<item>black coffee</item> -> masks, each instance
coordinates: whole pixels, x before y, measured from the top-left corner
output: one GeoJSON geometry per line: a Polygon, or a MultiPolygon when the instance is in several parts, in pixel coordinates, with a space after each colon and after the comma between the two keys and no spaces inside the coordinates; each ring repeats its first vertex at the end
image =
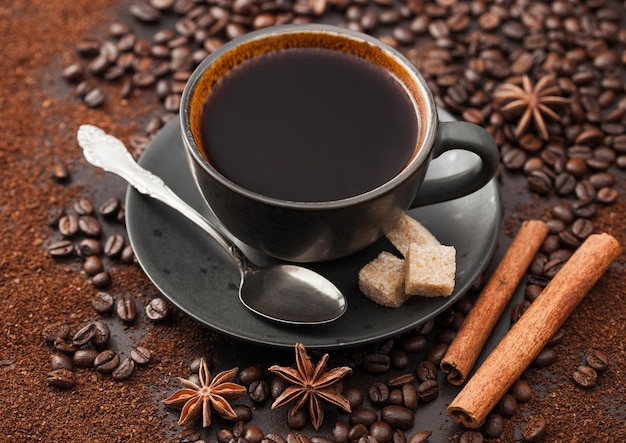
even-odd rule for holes
{"type": "Polygon", "coordinates": [[[357,195],[380,186],[401,171],[413,154],[416,143],[418,127],[415,106],[402,84],[384,69],[366,60],[338,51],[315,48],[298,48],[281,50],[250,59],[236,66],[214,86],[204,106],[202,114],[201,142],[206,156],[218,171],[237,184],[263,195],[294,201],[330,201],[357,195]]]}

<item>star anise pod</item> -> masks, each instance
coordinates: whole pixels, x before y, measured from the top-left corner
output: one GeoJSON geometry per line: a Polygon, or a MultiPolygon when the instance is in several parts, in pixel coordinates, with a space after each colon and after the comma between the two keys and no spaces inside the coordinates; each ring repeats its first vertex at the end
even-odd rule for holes
{"type": "Polygon", "coordinates": [[[290,414],[295,414],[308,402],[310,420],[316,431],[321,427],[324,416],[322,400],[335,404],[350,413],[350,405],[347,399],[336,390],[334,385],[352,370],[348,367],[340,367],[326,370],[326,365],[329,357],[326,353],[318,363],[314,366],[304,346],[300,343],[296,343],[295,347],[296,363],[296,368],[284,367],[273,365],[268,370],[291,383],[273,403],[271,407],[273,409],[297,400],[296,404],[290,409],[290,414]]]}
{"type": "Polygon", "coordinates": [[[521,115],[515,130],[515,135],[519,136],[526,131],[531,120],[534,120],[534,124],[542,139],[547,140],[549,136],[544,119],[544,115],[558,121],[559,115],[550,107],[569,103],[569,99],[562,97],[560,89],[556,83],[554,75],[545,75],[533,86],[529,77],[525,74],[521,79],[521,86],[512,82],[503,84],[495,89],[494,94],[495,101],[502,105],[501,110],[505,115],[521,115]]]}
{"type": "Polygon", "coordinates": [[[206,362],[202,358],[199,371],[200,385],[184,378],[178,378],[185,388],[179,390],[163,401],[165,405],[177,408],[182,408],[181,414],[178,424],[183,425],[190,424],[202,413],[202,427],[209,427],[211,423],[211,407],[222,417],[233,420],[237,417],[235,412],[228,401],[243,396],[247,391],[245,387],[232,382],[238,371],[238,367],[220,373],[211,380],[209,371],[206,362]]]}

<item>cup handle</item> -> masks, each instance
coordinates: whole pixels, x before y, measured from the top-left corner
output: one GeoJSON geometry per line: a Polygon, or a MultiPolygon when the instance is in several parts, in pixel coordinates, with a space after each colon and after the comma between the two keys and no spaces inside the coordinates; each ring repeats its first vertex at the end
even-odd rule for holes
{"type": "Polygon", "coordinates": [[[481,188],[491,180],[495,174],[499,164],[499,154],[497,145],[491,136],[483,127],[467,122],[460,121],[444,122],[440,121],[433,149],[433,159],[450,150],[459,149],[466,150],[474,153],[480,157],[480,163],[461,172],[444,177],[425,180],[412,203],[411,208],[447,201],[467,195],[481,188]]]}

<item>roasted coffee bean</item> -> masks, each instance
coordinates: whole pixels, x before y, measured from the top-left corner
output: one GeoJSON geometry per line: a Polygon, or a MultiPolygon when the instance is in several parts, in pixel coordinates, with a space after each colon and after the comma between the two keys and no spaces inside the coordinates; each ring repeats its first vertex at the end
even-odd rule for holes
{"type": "Polygon", "coordinates": [[[52,166],[52,179],[59,183],[64,183],[68,181],[70,177],[70,172],[64,162],[57,160],[52,166]]]}
{"type": "Polygon", "coordinates": [[[86,236],[91,237],[99,237],[102,231],[102,227],[99,221],[94,216],[90,215],[81,215],[78,220],[79,231],[86,236]]]}
{"type": "Polygon", "coordinates": [[[71,355],[76,351],[76,345],[75,345],[71,342],[66,341],[62,339],[57,339],[53,342],[53,346],[55,350],[71,355]]]}
{"type": "Polygon", "coordinates": [[[504,417],[511,417],[516,414],[518,409],[518,405],[517,401],[513,395],[506,393],[502,398],[497,405],[497,411],[504,417]]]}
{"type": "Polygon", "coordinates": [[[100,314],[106,314],[112,312],[114,305],[114,300],[112,296],[108,293],[104,292],[98,292],[93,299],[91,303],[94,309],[100,314]]]}
{"type": "Polygon", "coordinates": [[[122,381],[127,379],[131,376],[135,369],[135,362],[131,358],[127,357],[122,359],[117,367],[112,373],[112,379],[118,381],[122,381]]]}
{"type": "Polygon", "coordinates": [[[525,403],[531,399],[532,395],[532,389],[528,383],[523,380],[519,379],[510,387],[509,392],[517,401],[521,403],[525,403]]]}
{"type": "Polygon", "coordinates": [[[415,411],[418,405],[419,397],[417,391],[415,387],[412,383],[404,383],[400,389],[402,397],[402,401],[400,404],[409,409],[415,411]]]}
{"type": "Polygon", "coordinates": [[[51,257],[58,258],[66,258],[72,256],[75,252],[75,248],[73,243],[69,240],[59,240],[51,243],[48,247],[48,252],[51,257]]]}
{"type": "Polygon", "coordinates": [[[511,310],[511,323],[515,323],[521,318],[524,313],[530,306],[530,302],[528,300],[522,301],[524,302],[514,304],[511,310]]]}
{"type": "Polygon", "coordinates": [[[438,366],[446,353],[449,345],[446,343],[438,343],[429,350],[426,356],[426,359],[431,362],[438,366]]]}
{"type": "Polygon", "coordinates": [[[580,218],[580,219],[575,220],[573,224],[571,229],[573,234],[578,238],[582,240],[586,239],[590,235],[594,232],[594,227],[593,222],[587,219],[580,218]]]}
{"type": "Polygon", "coordinates": [[[70,331],[70,326],[66,323],[56,323],[45,326],[42,332],[43,339],[50,343],[54,342],[57,340],[63,340],[69,337],[70,331]]]}
{"type": "Polygon", "coordinates": [[[310,443],[309,439],[305,434],[297,432],[289,432],[287,436],[287,443],[310,443]]]}
{"type": "Polygon", "coordinates": [[[368,426],[364,424],[360,423],[359,423],[351,427],[350,429],[347,436],[349,441],[353,441],[351,442],[357,441],[368,434],[368,426]]]}
{"type": "Polygon", "coordinates": [[[396,429],[395,428],[392,438],[392,443],[407,443],[407,439],[406,435],[402,430],[396,429]]]}
{"type": "Polygon", "coordinates": [[[403,350],[408,353],[417,353],[422,351],[426,348],[427,344],[427,340],[425,336],[420,334],[413,334],[408,336],[403,339],[401,345],[403,350]]]}
{"type": "Polygon", "coordinates": [[[122,296],[117,300],[116,305],[116,312],[118,316],[122,321],[127,322],[132,322],[135,320],[137,312],[136,309],[136,305],[134,299],[129,296],[122,296]]]}
{"type": "Polygon", "coordinates": [[[89,198],[85,197],[81,197],[72,206],[75,213],[79,215],[89,215],[93,214],[94,210],[93,202],[89,198]]]}
{"type": "Polygon", "coordinates": [[[615,202],[619,196],[619,193],[617,189],[613,187],[601,187],[598,191],[595,197],[595,201],[604,204],[611,204],[615,202]]]}
{"type": "Polygon", "coordinates": [[[111,282],[111,278],[110,274],[106,271],[102,271],[94,275],[91,280],[94,287],[100,289],[104,289],[110,286],[111,282]]]}
{"type": "Polygon", "coordinates": [[[576,178],[570,173],[566,172],[562,172],[556,176],[554,182],[554,186],[556,190],[559,195],[567,195],[571,193],[575,190],[576,186],[576,178]]]}
{"type": "Polygon", "coordinates": [[[397,388],[407,383],[414,383],[416,376],[412,373],[404,373],[391,378],[388,380],[387,385],[391,388],[397,388]]]}
{"type": "Polygon", "coordinates": [[[125,264],[132,264],[134,261],[134,252],[131,244],[127,244],[122,250],[121,254],[120,255],[120,261],[125,264]]]}
{"type": "Polygon", "coordinates": [[[97,108],[102,106],[106,100],[106,95],[102,91],[102,90],[98,88],[94,88],[89,91],[85,95],[83,99],[84,103],[90,108],[97,108]]]}
{"type": "Polygon", "coordinates": [[[94,238],[85,238],[79,242],[78,250],[82,256],[87,257],[92,256],[96,256],[102,254],[103,250],[102,243],[98,240],[94,238]]]}
{"type": "Polygon", "coordinates": [[[607,370],[609,363],[609,359],[607,355],[603,352],[598,350],[592,350],[587,353],[586,357],[586,361],[587,365],[594,369],[595,371],[599,372],[603,372],[607,370]]]}
{"type": "Polygon", "coordinates": [[[386,372],[390,369],[390,358],[388,355],[375,353],[365,355],[362,365],[365,370],[370,373],[376,373],[378,374],[386,372]]]}
{"type": "Polygon", "coordinates": [[[107,349],[101,352],[95,357],[94,362],[94,367],[98,372],[105,373],[109,373],[113,372],[120,362],[120,358],[118,354],[112,350],[107,349]]]}
{"type": "Polygon", "coordinates": [[[270,393],[272,398],[275,399],[282,394],[282,393],[289,385],[289,383],[283,379],[279,377],[275,377],[271,380],[270,385],[270,393]]]}
{"type": "Polygon", "coordinates": [[[256,380],[251,383],[248,388],[248,394],[250,398],[253,402],[257,404],[261,404],[265,402],[269,397],[269,387],[265,381],[261,380],[256,380]]]}
{"type": "Polygon", "coordinates": [[[558,329],[556,333],[551,337],[546,346],[551,347],[552,347],[556,346],[562,342],[564,337],[564,333],[563,329],[558,329]]]}
{"type": "Polygon", "coordinates": [[[374,423],[369,427],[369,435],[375,439],[375,443],[383,443],[388,442],[392,439],[393,431],[391,427],[386,422],[378,421],[374,423]]]}
{"type": "Polygon", "coordinates": [[[73,367],[72,358],[67,355],[67,354],[56,352],[51,355],[51,370],[64,369],[68,370],[72,370],[73,367]]]}
{"type": "Polygon", "coordinates": [[[79,367],[86,368],[90,368],[94,367],[94,362],[99,353],[99,351],[95,349],[78,349],[74,354],[72,358],[75,365],[79,367]]]}
{"type": "Polygon", "coordinates": [[[482,433],[478,431],[466,430],[461,435],[459,439],[459,443],[482,443],[483,441],[483,437],[482,433]]]}
{"type": "Polygon", "coordinates": [[[533,416],[526,423],[523,427],[521,433],[523,441],[529,443],[534,443],[543,441],[547,433],[547,422],[543,417],[539,416],[533,416]]]}
{"type": "Polygon", "coordinates": [[[558,357],[555,350],[552,348],[546,347],[541,351],[533,361],[533,365],[540,368],[543,368],[551,365],[557,361],[558,357]]]}
{"type": "Polygon", "coordinates": [[[429,380],[436,380],[438,373],[438,367],[433,362],[425,360],[417,364],[416,373],[417,379],[423,382],[429,380]]]}
{"type": "Polygon", "coordinates": [[[169,308],[167,302],[163,298],[157,297],[151,300],[145,309],[147,317],[153,321],[160,321],[166,318],[169,312],[169,308]]]}
{"type": "Polygon", "coordinates": [[[106,218],[111,218],[116,216],[121,204],[119,200],[115,197],[111,197],[100,205],[98,209],[98,213],[102,216],[106,218]]]}
{"type": "Polygon", "coordinates": [[[364,399],[364,395],[361,389],[354,387],[346,389],[343,393],[344,397],[348,400],[351,410],[355,410],[359,408],[363,405],[364,399]]]}
{"type": "Polygon", "coordinates": [[[334,425],[332,429],[332,434],[333,440],[337,443],[346,443],[350,440],[348,436],[350,431],[350,427],[345,423],[338,420],[334,425]]]}
{"type": "Polygon", "coordinates": [[[542,170],[537,170],[531,172],[527,177],[529,188],[534,192],[538,194],[543,195],[548,194],[552,188],[552,180],[548,174],[542,170]]]}
{"type": "Polygon", "coordinates": [[[239,383],[245,386],[249,386],[253,382],[261,380],[263,374],[263,370],[260,366],[256,365],[252,365],[245,368],[240,371],[239,376],[239,383]]]}
{"type": "Polygon", "coordinates": [[[88,276],[93,276],[103,271],[104,267],[102,261],[99,256],[89,256],[83,263],[83,269],[88,276]]]}
{"type": "Polygon", "coordinates": [[[78,332],[75,333],[72,339],[72,343],[76,346],[82,346],[86,344],[91,341],[95,334],[95,326],[93,323],[89,323],[81,328],[78,332]]]}
{"type": "MultiPolygon", "coordinates": [[[[269,433],[263,438],[262,443],[286,443],[286,441],[283,437],[278,434],[274,433],[269,433]]],[[[337,443],[345,443],[348,441],[340,442],[337,439],[333,440],[337,443]]],[[[221,443],[222,443],[222,440],[217,440],[221,443]]],[[[230,439],[225,442],[226,443],[231,440],[230,439]]]]}
{"type": "Polygon", "coordinates": [[[149,349],[142,346],[139,346],[132,350],[130,356],[136,364],[143,365],[149,363],[152,358],[152,354],[149,349]]]}
{"type": "Polygon", "coordinates": [[[455,337],[456,333],[453,329],[446,328],[439,332],[437,336],[437,340],[442,343],[450,344],[453,340],[455,337]]]}
{"type": "Polygon", "coordinates": [[[526,165],[527,161],[527,157],[526,153],[522,150],[517,148],[514,148],[507,151],[502,157],[502,161],[506,168],[513,170],[518,170],[522,168],[526,165]]]}
{"type": "Polygon", "coordinates": [[[560,258],[551,259],[545,264],[543,274],[548,278],[553,278],[560,270],[564,266],[564,261],[560,258]]]}
{"type": "Polygon", "coordinates": [[[408,353],[401,349],[395,348],[389,352],[390,362],[391,366],[395,369],[402,370],[406,369],[410,363],[410,359],[408,353]]]}
{"type": "Polygon", "coordinates": [[[58,229],[61,235],[67,238],[75,236],[79,232],[78,221],[78,217],[74,214],[67,214],[59,219],[58,229]]]}
{"type": "Polygon", "coordinates": [[[368,388],[368,395],[370,400],[373,404],[380,405],[384,404],[388,401],[389,395],[389,388],[385,383],[381,382],[375,382],[368,388]]]}
{"type": "Polygon", "coordinates": [[[414,412],[407,408],[397,405],[384,406],[381,412],[381,419],[391,426],[402,430],[411,428],[414,424],[415,416],[414,412]]]}
{"type": "Polygon", "coordinates": [[[577,369],[573,374],[572,377],[577,384],[582,387],[586,388],[590,388],[596,386],[597,377],[597,373],[592,367],[584,365],[580,365],[577,369]]]}
{"type": "Polygon", "coordinates": [[[549,254],[553,252],[559,248],[560,246],[559,236],[557,235],[547,235],[542,244],[541,249],[544,253],[549,254]]]}
{"type": "Polygon", "coordinates": [[[264,436],[263,431],[259,427],[252,425],[246,427],[242,435],[243,440],[248,443],[259,443],[263,440],[264,436]]]}
{"type": "Polygon", "coordinates": [[[305,408],[301,408],[296,411],[290,411],[287,417],[287,423],[291,429],[301,429],[305,427],[307,423],[308,419],[308,413],[305,408]]]}
{"type": "Polygon", "coordinates": [[[597,208],[596,207],[592,200],[577,200],[572,203],[572,211],[575,216],[585,218],[589,218],[593,217],[596,213],[597,208]]]}
{"type": "Polygon", "coordinates": [[[417,394],[420,400],[424,402],[429,402],[434,400],[438,397],[439,391],[439,386],[437,380],[427,380],[419,384],[417,388],[417,394]]]}
{"type": "Polygon", "coordinates": [[[499,413],[492,412],[488,414],[483,425],[482,424],[481,430],[485,437],[490,438],[499,438],[502,434],[504,430],[504,421],[503,417],[499,413]]]}
{"type": "Polygon", "coordinates": [[[52,371],[48,373],[47,377],[47,381],[50,386],[61,389],[72,389],[76,384],[75,374],[71,371],[66,369],[61,368],[52,371]]]}
{"type": "Polygon", "coordinates": [[[370,426],[375,422],[378,421],[378,417],[376,411],[370,408],[366,408],[362,407],[355,410],[351,412],[349,420],[351,425],[355,426],[360,424],[365,426],[366,428],[370,426]]]}
{"type": "Polygon", "coordinates": [[[525,299],[531,302],[535,300],[539,295],[542,291],[542,287],[538,285],[532,284],[530,284],[526,286],[524,294],[525,299]]]}
{"type": "MultiPolygon", "coordinates": [[[[575,234],[572,229],[567,229],[562,231],[557,235],[561,245],[568,248],[574,249],[578,247],[581,243],[581,238],[576,235],[575,234]]],[[[558,248],[550,252],[550,257],[552,257],[552,253],[557,252],[558,248]]],[[[546,266],[555,259],[550,258],[546,264],[546,266]]],[[[582,218],[577,220],[583,220],[582,218]]],[[[557,260],[562,261],[563,260],[557,260]]],[[[545,267],[544,270],[545,273],[545,267]]]]}
{"type": "Polygon", "coordinates": [[[567,224],[571,223],[574,219],[574,215],[572,209],[568,205],[564,204],[560,204],[553,206],[551,211],[553,216],[557,219],[561,220],[567,224]]]}
{"type": "Polygon", "coordinates": [[[110,338],[110,332],[109,328],[105,322],[97,320],[92,323],[94,330],[94,335],[91,340],[94,345],[98,347],[107,344],[110,338]]]}
{"type": "Polygon", "coordinates": [[[104,254],[108,257],[118,257],[123,249],[125,245],[125,241],[124,237],[120,234],[116,234],[109,236],[105,242],[104,247],[104,254]]]}

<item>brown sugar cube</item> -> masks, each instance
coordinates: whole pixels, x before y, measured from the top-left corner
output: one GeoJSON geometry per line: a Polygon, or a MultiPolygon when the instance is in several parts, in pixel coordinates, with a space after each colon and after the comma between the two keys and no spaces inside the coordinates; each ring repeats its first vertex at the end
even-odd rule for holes
{"type": "Polygon", "coordinates": [[[429,297],[444,296],[448,296],[453,292],[455,283],[456,263],[456,251],[453,246],[435,245],[420,245],[413,243],[410,244],[408,254],[406,258],[405,281],[405,290],[408,295],[420,295],[429,297]]]}
{"type": "Polygon", "coordinates": [[[408,254],[409,246],[412,242],[418,245],[440,245],[439,241],[420,223],[405,212],[399,219],[392,229],[387,232],[386,237],[405,258],[408,254]]]}
{"type": "Polygon", "coordinates": [[[359,287],[361,292],[377,304],[388,307],[399,307],[408,297],[404,290],[405,280],[405,261],[388,252],[382,251],[379,256],[364,266],[360,271],[358,276],[359,280],[359,287]]]}

